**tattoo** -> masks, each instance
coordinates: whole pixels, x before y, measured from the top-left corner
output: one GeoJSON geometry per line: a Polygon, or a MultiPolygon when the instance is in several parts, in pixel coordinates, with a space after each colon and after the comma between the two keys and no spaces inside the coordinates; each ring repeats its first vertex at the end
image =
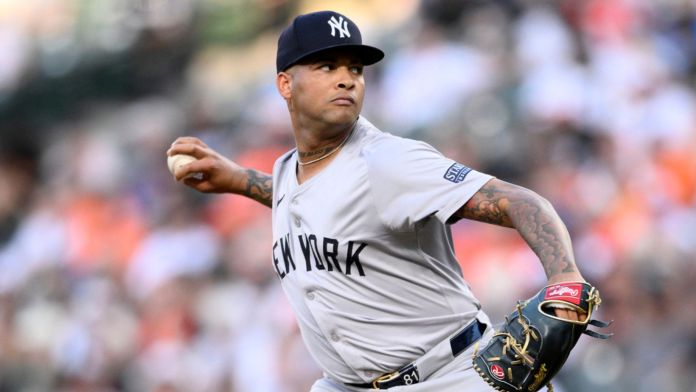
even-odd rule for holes
{"type": "Polygon", "coordinates": [[[316,150],[303,152],[298,149],[297,153],[299,158],[311,158],[317,156],[325,155],[333,152],[341,146],[347,139],[351,135],[350,131],[349,133],[340,133],[333,137],[330,145],[320,148],[316,150]]]}
{"type": "Polygon", "coordinates": [[[549,202],[527,189],[497,180],[492,180],[487,183],[457,212],[456,216],[502,226],[515,228],[539,258],[548,277],[562,273],[577,272],[573,257],[570,237],[565,226],[549,202]]]}
{"type": "Polygon", "coordinates": [[[272,182],[272,176],[257,171],[252,169],[246,169],[247,179],[247,185],[243,195],[253,199],[269,207],[272,207],[272,197],[273,193],[272,182]]]}
{"type": "Polygon", "coordinates": [[[329,147],[323,148],[318,150],[303,152],[298,151],[298,157],[301,158],[305,158],[314,157],[314,156],[326,154],[332,151],[336,146],[331,146],[329,147]]]}
{"type": "Polygon", "coordinates": [[[494,181],[489,181],[458,211],[457,216],[487,223],[508,227],[513,227],[512,223],[504,210],[508,203],[507,199],[503,199],[503,193],[492,182],[494,181]]]}

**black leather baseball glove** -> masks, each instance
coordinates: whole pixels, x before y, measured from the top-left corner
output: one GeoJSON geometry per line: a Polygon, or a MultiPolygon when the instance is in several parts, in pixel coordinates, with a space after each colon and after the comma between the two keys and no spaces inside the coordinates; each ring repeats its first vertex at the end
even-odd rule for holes
{"type": "Polygon", "coordinates": [[[548,285],[530,299],[518,302],[516,311],[506,317],[506,321],[494,335],[486,346],[476,351],[473,358],[474,366],[481,376],[496,390],[515,392],[524,391],[533,392],[548,384],[549,391],[553,390],[550,381],[560,369],[580,337],[584,333],[595,338],[608,339],[612,334],[603,334],[587,329],[588,324],[602,328],[609,326],[609,323],[591,319],[593,311],[602,303],[598,290],[586,283],[577,282],[548,285]],[[554,308],[574,309],[588,317],[583,321],[565,320],[554,315],[554,308]]]}

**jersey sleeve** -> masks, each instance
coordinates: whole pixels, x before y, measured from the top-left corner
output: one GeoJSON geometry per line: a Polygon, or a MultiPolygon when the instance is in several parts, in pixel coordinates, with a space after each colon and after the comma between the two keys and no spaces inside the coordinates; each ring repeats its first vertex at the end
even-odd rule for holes
{"type": "Polygon", "coordinates": [[[419,221],[433,216],[444,223],[486,183],[494,177],[477,171],[446,157],[427,143],[394,136],[390,136],[387,140],[375,144],[371,150],[365,152],[369,180],[373,193],[374,203],[382,221],[393,230],[401,231],[412,230],[419,221]]]}

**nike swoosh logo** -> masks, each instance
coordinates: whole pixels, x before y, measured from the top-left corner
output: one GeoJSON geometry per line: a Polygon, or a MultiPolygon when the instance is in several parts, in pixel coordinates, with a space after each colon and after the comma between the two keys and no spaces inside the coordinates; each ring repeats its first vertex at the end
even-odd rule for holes
{"type": "Polygon", "coordinates": [[[276,207],[281,203],[285,196],[285,194],[281,196],[280,199],[279,198],[276,204],[276,207]]]}

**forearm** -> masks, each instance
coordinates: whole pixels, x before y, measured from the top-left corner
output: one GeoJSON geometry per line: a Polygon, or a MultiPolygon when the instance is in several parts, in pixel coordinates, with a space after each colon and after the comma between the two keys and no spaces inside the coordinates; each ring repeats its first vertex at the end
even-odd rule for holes
{"type": "Polygon", "coordinates": [[[528,189],[498,180],[491,180],[464,205],[457,213],[458,217],[466,218],[507,227],[514,227],[538,257],[548,278],[555,281],[581,279],[574,261],[571,239],[566,227],[550,203],[540,196],[528,189]]]}
{"type": "Polygon", "coordinates": [[[513,226],[539,258],[548,278],[560,277],[565,275],[578,273],[573,254],[571,239],[566,227],[550,203],[538,195],[528,190],[526,190],[510,201],[507,210],[507,214],[513,226]]]}
{"type": "Polygon", "coordinates": [[[240,191],[236,193],[250,198],[269,207],[272,207],[272,198],[273,194],[272,183],[272,176],[268,174],[252,169],[245,169],[244,172],[246,175],[242,180],[243,184],[239,187],[240,191]]]}

